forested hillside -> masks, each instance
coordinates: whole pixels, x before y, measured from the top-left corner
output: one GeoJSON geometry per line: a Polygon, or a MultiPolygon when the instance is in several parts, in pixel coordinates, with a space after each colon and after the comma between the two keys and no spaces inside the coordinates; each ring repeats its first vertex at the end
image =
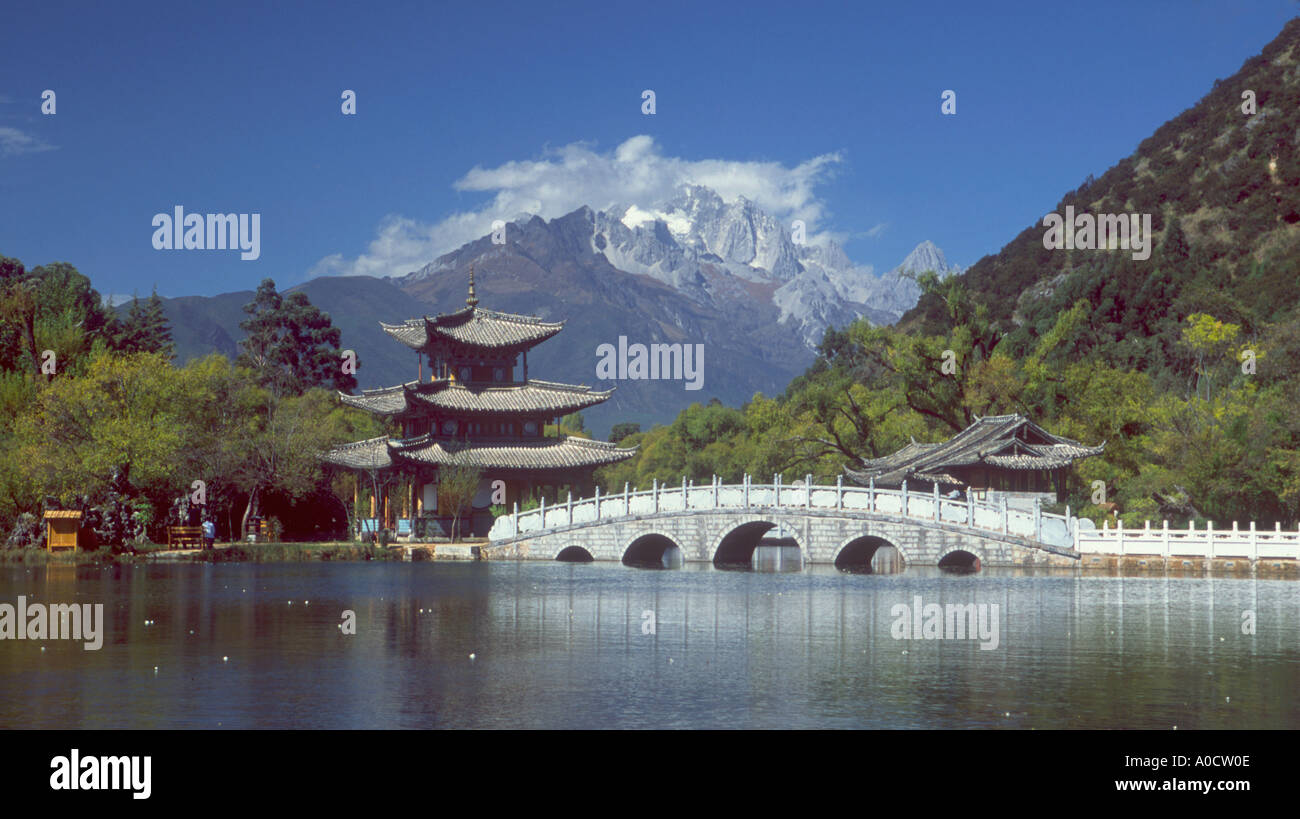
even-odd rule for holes
{"type": "MultiPolygon", "coordinates": [[[[1081,299],[1089,303],[1088,315],[1054,357],[1071,360],[1095,359],[1149,373],[1161,389],[1185,385],[1193,376],[1195,355],[1178,344],[1185,318],[1199,312],[1239,326],[1242,339],[1260,339],[1278,352],[1262,369],[1277,377],[1293,370],[1283,359],[1295,360],[1300,283],[1300,20],[1292,20],[1261,54],[1246,61],[1238,73],[1217,83],[1203,99],[1145,139],[1134,154],[1060,199],[1053,211],[1150,214],[1159,250],[1143,262],[1122,251],[1050,250],[1043,247],[1044,226],[1032,224],[995,255],[980,260],[961,278],[976,302],[988,307],[990,319],[1006,335],[1007,353],[1023,356],[1055,323],[1057,315],[1081,299]]],[[[950,326],[938,298],[930,295],[904,318],[903,324],[934,333],[950,326]]]]}

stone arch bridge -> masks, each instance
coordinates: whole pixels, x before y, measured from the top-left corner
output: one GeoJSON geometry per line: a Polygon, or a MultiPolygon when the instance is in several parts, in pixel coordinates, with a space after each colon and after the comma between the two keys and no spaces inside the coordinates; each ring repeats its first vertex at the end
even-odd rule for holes
{"type": "Polygon", "coordinates": [[[790,486],[775,476],[771,484],[755,484],[748,475],[742,484],[723,484],[716,476],[708,486],[654,487],[648,490],[579,499],[498,517],[480,554],[485,559],[595,560],[653,563],[669,553],[687,562],[745,563],[760,542],[797,546],[801,563],[848,565],[869,561],[880,546],[893,546],[904,565],[1045,566],[1078,566],[1079,556],[1074,547],[1078,524],[1074,517],[1023,511],[969,499],[951,499],[928,493],[860,487],[811,485],[811,480],[790,486]]]}

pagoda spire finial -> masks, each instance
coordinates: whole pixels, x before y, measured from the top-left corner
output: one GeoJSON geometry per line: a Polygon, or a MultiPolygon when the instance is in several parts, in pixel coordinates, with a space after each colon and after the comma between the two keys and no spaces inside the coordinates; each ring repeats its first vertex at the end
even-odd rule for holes
{"type": "Polygon", "coordinates": [[[470,266],[469,280],[468,297],[466,300],[466,304],[472,308],[478,304],[478,300],[475,294],[474,279],[474,267],[472,262],[470,266]]]}

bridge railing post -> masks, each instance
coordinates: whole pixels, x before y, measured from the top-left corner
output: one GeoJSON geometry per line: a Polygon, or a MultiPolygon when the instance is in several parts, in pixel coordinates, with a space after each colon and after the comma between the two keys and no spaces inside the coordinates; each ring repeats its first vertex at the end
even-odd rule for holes
{"type": "Polygon", "coordinates": [[[940,501],[941,503],[938,484],[937,482],[933,484],[933,505],[934,521],[941,521],[940,501]]]}
{"type": "Polygon", "coordinates": [[[750,505],[749,493],[750,485],[750,475],[746,473],[743,480],[743,494],[744,506],[747,510],[750,505]]]}
{"type": "Polygon", "coordinates": [[[967,525],[973,528],[975,525],[975,515],[973,495],[971,491],[971,487],[968,485],[966,490],[967,512],[967,525]]]}
{"type": "Polygon", "coordinates": [[[683,476],[682,487],[682,496],[683,510],[685,511],[689,509],[689,505],[688,484],[686,476],[683,476]]]}
{"type": "Polygon", "coordinates": [[[1122,518],[1117,518],[1117,537],[1118,543],[1117,550],[1118,554],[1122,556],[1125,554],[1124,549],[1124,543],[1123,536],[1124,530],[1122,518]]]}
{"type": "Polygon", "coordinates": [[[656,515],[659,511],[659,485],[656,477],[653,482],[652,486],[653,504],[653,510],[656,515]]]}
{"type": "Polygon", "coordinates": [[[1008,515],[1007,500],[1005,495],[1001,495],[1000,501],[1001,532],[1004,534],[1008,534],[1008,515]]]}
{"type": "Polygon", "coordinates": [[[908,516],[908,496],[907,481],[903,480],[901,486],[901,515],[904,517],[908,516]]]}
{"type": "Polygon", "coordinates": [[[719,490],[720,478],[715,474],[713,477],[713,508],[715,509],[719,508],[719,490]]]}
{"type": "Polygon", "coordinates": [[[625,504],[625,516],[630,515],[630,505],[629,482],[625,482],[624,498],[625,504]]]}
{"type": "Polygon", "coordinates": [[[1258,558],[1258,553],[1256,524],[1253,519],[1250,523],[1249,537],[1250,551],[1250,557],[1252,561],[1256,561],[1258,558]]]}
{"type": "Polygon", "coordinates": [[[599,520],[601,516],[600,486],[596,485],[594,492],[595,512],[595,519],[599,520]]]}
{"type": "Polygon", "coordinates": [[[871,513],[876,511],[876,501],[874,483],[874,477],[869,478],[868,495],[868,509],[871,513]]]}
{"type": "Polygon", "coordinates": [[[1214,546],[1214,536],[1213,521],[1207,521],[1207,554],[1210,559],[1213,559],[1215,555],[1214,546]]]}
{"type": "Polygon", "coordinates": [[[1041,503],[1036,500],[1034,507],[1034,538],[1036,542],[1042,543],[1042,520],[1041,503]]]}
{"type": "Polygon", "coordinates": [[[837,475],[836,492],[836,510],[843,510],[843,498],[842,473],[837,475]]]}
{"type": "Polygon", "coordinates": [[[806,508],[810,509],[812,505],[812,477],[811,473],[807,473],[805,479],[806,501],[806,508]]]}
{"type": "Polygon", "coordinates": [[[516,500],[513,504],[513,510],[512,515],[513,521],[514,535],[519,535],[519,514],[518,501],[516,500]]]}
{"type": "Polygon", "coordinates": [[[541,495],[539,502],[539,506],[540,528],[544,530],[546,528],[545,501],[544,495],[541,495]]]}
{"type": "Polygon", "coordinates": [[[572,492],[571,489],[568,493],[566,505],[567,511],[568,525],[572,527],[573,521],[572,492]]]}
{"type": "Polygon", "coordinates": [[[1162,556],[1166,558],[1170,557],[1170,537],[1168,520],[1164,519],[1162,523],[1162,556]]]}
{"type": "Polygon", "coordinates": [[[774,497],[773,505],[776,507],[780,507],[780,473],[774,473],[773,479],[774,497]]]}

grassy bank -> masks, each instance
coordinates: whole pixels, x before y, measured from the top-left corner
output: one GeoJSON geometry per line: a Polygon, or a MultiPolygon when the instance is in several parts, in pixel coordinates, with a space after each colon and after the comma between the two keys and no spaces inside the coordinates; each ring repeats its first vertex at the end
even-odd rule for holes
{"type": "Polygon", "coordinates": [[[113,552],[109,549],[49,552],[42,548],[0,550],[0,565],[31,566],[64,565],[95,565],[167,561],[172,562],[275,562],[401,560],[401,549],[386,549],[369,544],[341,542],[314,542],[310,543],[218,544],[216,549],[190,552],[171,552],[164,545],[145,544],[123,552],[113,552]]]}
{"type": "Polygon", "coordinates": [[[315,543],[236,543],[178,557],[191,562],[272,562],[401,560],[400,549],[387,549],[366,543],[331,542],[315,543]]]}
{"type": "Polygon", "coordinates": [[[161,547],[153,548],[146,547],[135,552],[114,553],[106,549],[90,551],[80,550],[74,552],[63,550],[52,553],[42,548],[12,549],[0,550],[0,565],[95,565],[146,562],[150,554],[160,551],[161,547]]]}

